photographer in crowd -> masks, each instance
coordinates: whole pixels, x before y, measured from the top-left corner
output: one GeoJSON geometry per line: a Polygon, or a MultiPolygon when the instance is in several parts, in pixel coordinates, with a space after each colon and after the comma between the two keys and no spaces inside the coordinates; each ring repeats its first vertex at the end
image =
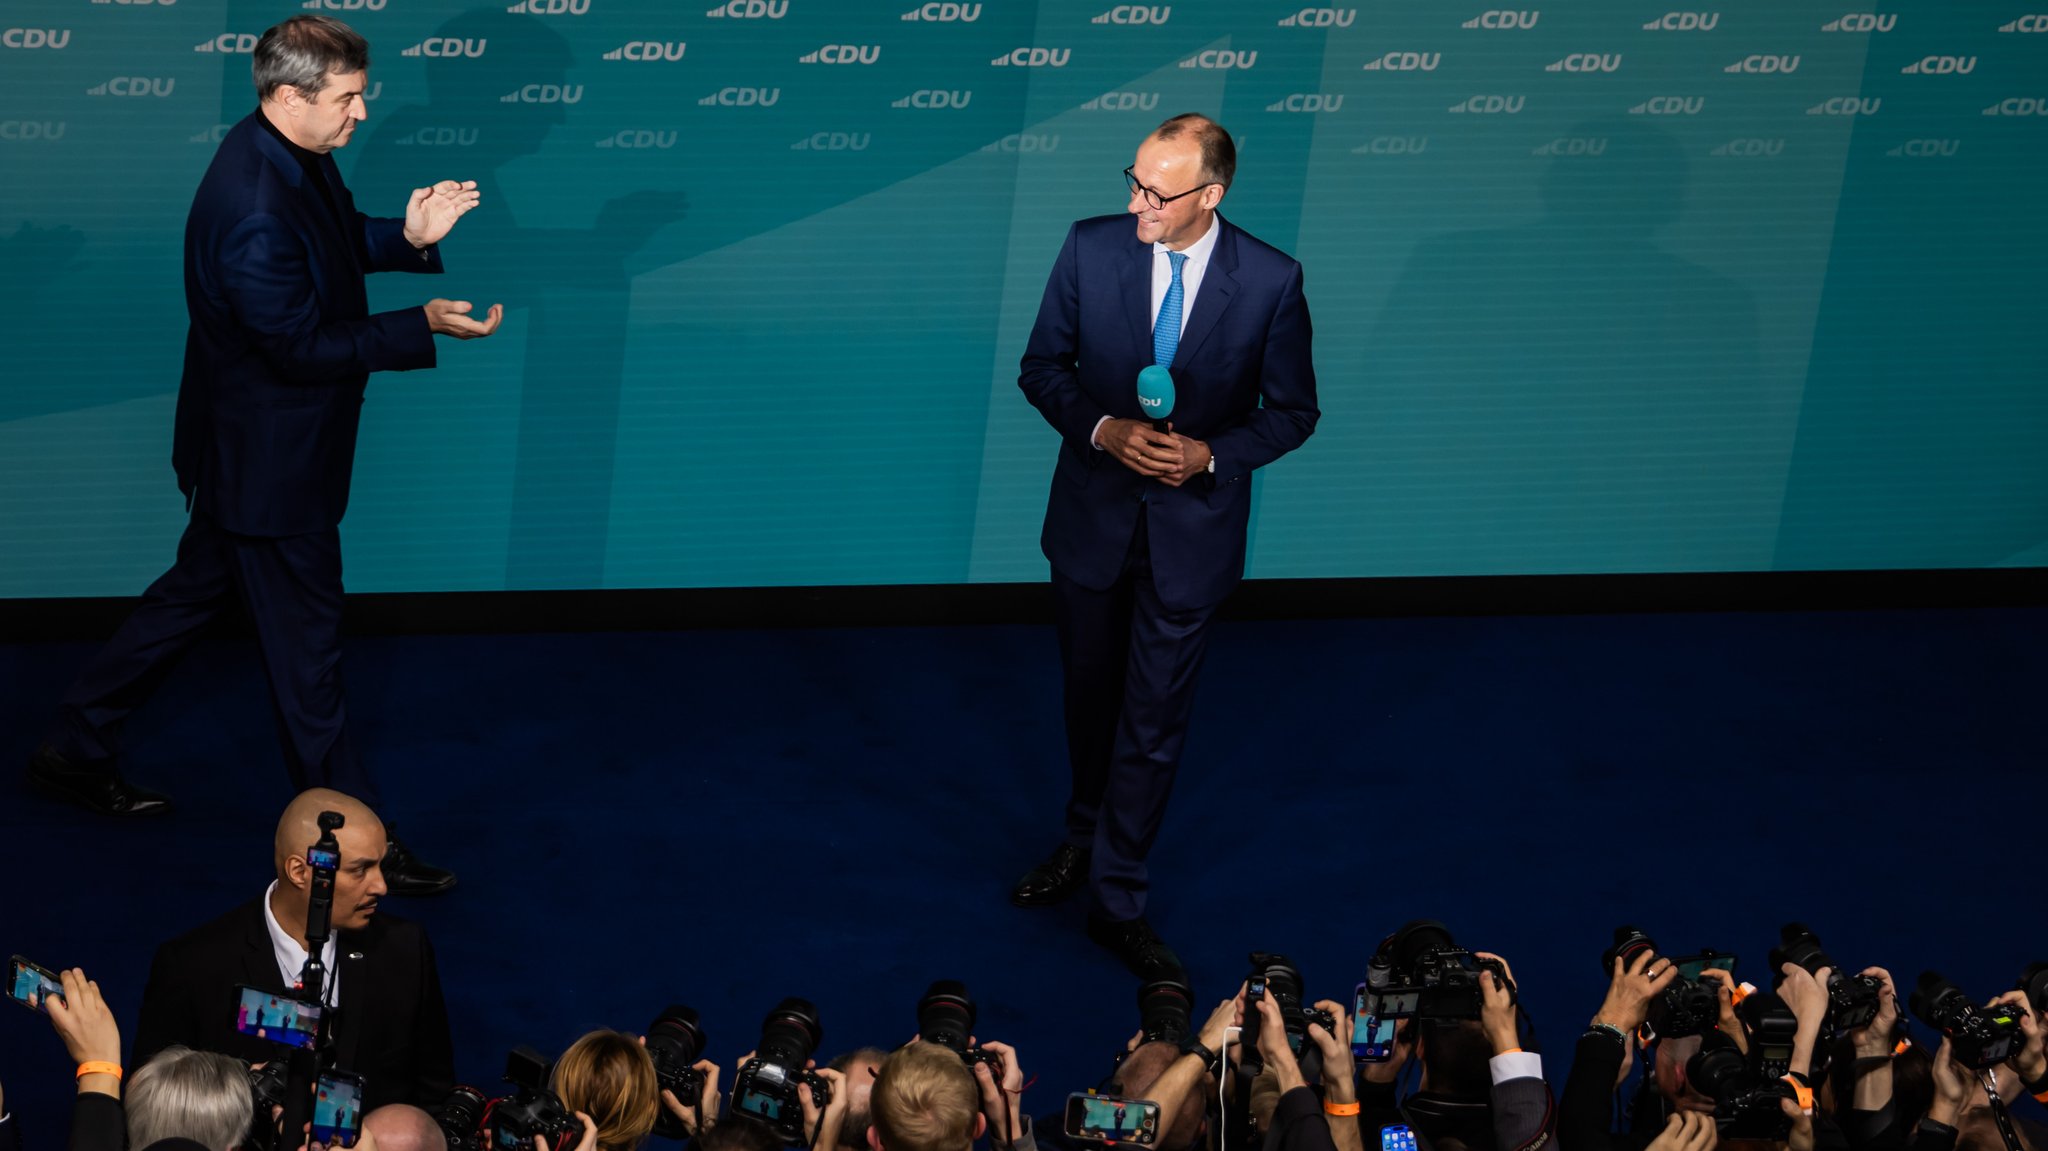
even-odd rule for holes
{"type": "Polygon", "coordinates": [[[1360,1091],[1362,1130],[1376,1134],[1382,1125],[1407,1124],[1427,1146],[1454,1142],[1473,1151],[1534,1151],[1550,1143],[1555,1115],[1552,1096],[1543,1074],[1541,1056],[1524,1049],[1520,1036],[1520,1013],[1511,969],[1499,955],[1474,951],[1473,958],[1500,966],[1476,971],[1481,1007],[1479,1019],[1414,1018],[1397,1034],[1389,1060],[1366,1064],[1360,1091]],[[1418,1091],[1397,1103],[1394,1089],[1411,1058],[1422,1067],[1418,1091]]]}
{"type": "Polygon", "coordinates": [[[292,997],[308,957],[307,918],[314,873],[306,855],[323,835],[317,819],[323,811],[340,813],[345,822],[334,834],[342,856],[333,880],[331,932],[322,950],[337,1064],[364,1075],[363,1105],[368,1111],[396,1101],[431,1106],[454,1086],[453,1049],[434,951],[422,927],[379,911],[386,886],[381,871],[387,841],[382,824],[368,806],[340,792],[314,788],[293,798],[278,823],[272,847],[276,878],[262,896],[158,949],[144,994],[134,1051],[140,1060],[174,1044],[260,1063],[278,1055],[276,1044],[239,1032],[233,1006],[239,985],[280,996],[292,997]]]}
{"type": "Polygon", "coordinates": [[[654,1065],[641,1039],[615,1031],[598,1029],[579,1038],[553,1065],[552,1086],[564,1105],[572,1111],[588,1115],[596,1127],[598,1151],[634,1151],[654,1129],[662,1102],[654,1065]]]}

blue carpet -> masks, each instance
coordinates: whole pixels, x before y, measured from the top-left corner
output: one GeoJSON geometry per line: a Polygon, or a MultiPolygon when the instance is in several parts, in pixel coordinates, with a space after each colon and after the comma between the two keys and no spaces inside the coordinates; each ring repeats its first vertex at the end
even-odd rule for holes
{"type": "MultiPolygon", "coordinates": [[[[1293,955],[1315,997],[1345,998],[1379,937],[1410,917],[1443,917],[1464,943],[1508,956],[1561,1081],[1570,1044],[1604,992],[1597,958],[1617,922],[1638,922],[1674,950],[1734,949],[1757,982],[1779,922],[1806,918],[1847,964],[1888,963],[1904,982],[1935,966],[1984,996],[2048,953],[2019,860],[2038,857],[2048,609],[1453,618],[1219,625],[1174,806],[1155,858],[1154,922],[1190,964],[1203,1005],[1232,992],[1254,947],[1293,955]]],[[[895,1045],[914,1031],[913,1002],[932,978],[964,978],[981,1003],[980,1036],[1015,1042],[1037,1083],[1026,1104],[1040,1113],[1099,1078],[1135,1022],[1132,979],[1081,935],[1081,908],[1018,911],[1004,897],[1012,879],[1056,841],[1065,786],[1054,639],[1047,627],[971,627],[352,639],[346,665],[353,714],[407,840],[463,878],[450,897],[389,907],[428,924],[440,953],[462,1077],[490,1085],[517,1041],[554,1053],[595,1025],[639,1030],[667,1002],[696,1005],[721,1061],[752,1048],[765,1010],[788,994],[820,1004],[827,1055],[861,1044],[895,1045]]],[[[10,892],[0,903],[0,951],[89,970],[131,1028],[154,944],[257,894],[269,879],[268,841],[288,788],[253,647],[220,639],[202,646],[131,727],[131,777],[174,793],[182,812],[158,823],[120,827],[25,794],[15,775],[92,644],[0,646],[0,814],[10,892]]],[[[40,1150],[61,1144],[70,1076],[45,1020],[9,1007],[0,1028],[0,1084],[40,1150]]]]}

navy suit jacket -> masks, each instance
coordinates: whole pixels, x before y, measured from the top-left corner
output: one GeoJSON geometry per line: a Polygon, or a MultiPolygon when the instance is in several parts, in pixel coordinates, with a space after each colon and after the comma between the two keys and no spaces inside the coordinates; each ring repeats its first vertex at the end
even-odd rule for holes
{"type": "Polygon", "coordinates": [[[1101,417],[1142,418],[1134,387],[1139,370],[1153,362],[1151,308],[1152,246],[1136,239],[1134,217],[1124,213],[1074,223],[1052,271],[1021,365],[1020,388],[1062,438],[1041,539],[1044,554],[1063,576],[1093,590],[1107,589],[1120,577],[1143,499],[1147,502],[1153,581],[1168,609],[1195,609],[1222,601],[1243,577],[1251,502],[1250,473],[1304,443],[1319,417],[1311,351],[1312,333],[1299,262],[1216,216],[1219,234],[1170,368],[1175,384],[1174,431],[1209,443],[1217,469],[1175,488],[1133,472],[1090,442],[1101,417]]]}
{"type": "Polygon", "coordinates": [[[194,198],[185,235],[185,285],[190,324],[175,423],[173,461],[181,492],[224,528],[240,534],[277,537],[332,529],[346,512],[363,393],[369,372],[432,367],[436,360],[433,338],[422,308],[369,315],[364,276],[373,271],[441,272],[437,249],[417,250],[402,237],[403,220],[370,218],[358,213],[330,155],[319,161],[341,215],[338,221],[294,155],[260,123],[260,110],[237,124],[224,138],[194,198]]]}

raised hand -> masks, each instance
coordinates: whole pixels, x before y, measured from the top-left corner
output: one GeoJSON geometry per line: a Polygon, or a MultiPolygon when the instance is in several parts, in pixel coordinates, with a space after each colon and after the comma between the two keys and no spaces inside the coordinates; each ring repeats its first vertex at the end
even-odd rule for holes
{"type": "Polygon", "coordinates": [[[450,232],[457,221],[480,202],[476,181],[443,180],[427,187],[414,189],[407,202],[403,235],[415,248],[423,248],[439,242],[450,232]]]}

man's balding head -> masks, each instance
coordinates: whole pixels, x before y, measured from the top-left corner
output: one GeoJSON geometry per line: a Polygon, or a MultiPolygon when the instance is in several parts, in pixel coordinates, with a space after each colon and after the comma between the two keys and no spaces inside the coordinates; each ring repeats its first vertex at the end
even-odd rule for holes
{"type": "Polygon", "coordinates": [[[378,1151],[447,1151],[447,1138],[431,1115],[420,1108],[404,1104],[391,1104],[376,1109],[363,1117],[361,1128],[364,1133],[373,1136],[378,1151]]]}
{"type": "Polygon", "coordinates": [[[315,788],[299,793],[286,808],[277,825],[274,842],[274,861],[280,878],[284,877],[286,859],[303,856],[322,837],[317,818],[321,813],[332,810],[345,818],[344,828],[336,834],[338,838],[353,833],[370,833],[377,841],[385,837],[383,825],[376,815],[362,802],[341,792],[322,788],[315,788]]]}
{"type": "Polygon", "coordinates": [[[380,866],[388,845],[386,830],[377,815],[356,798],[328,789],[312,789],[299,794],[280,817],[274,841],[274,861],[278,882],[272,908],[281,926],[298,935],[303,929],[312,876],[305,854],[320,840],[319,814],[330,811],[340,814],[346,822],[335,834],[341,857],[335,880],[331,924],[341,930],[359,930],[368,926],[378,900],[387,890],[380,866]]]}

